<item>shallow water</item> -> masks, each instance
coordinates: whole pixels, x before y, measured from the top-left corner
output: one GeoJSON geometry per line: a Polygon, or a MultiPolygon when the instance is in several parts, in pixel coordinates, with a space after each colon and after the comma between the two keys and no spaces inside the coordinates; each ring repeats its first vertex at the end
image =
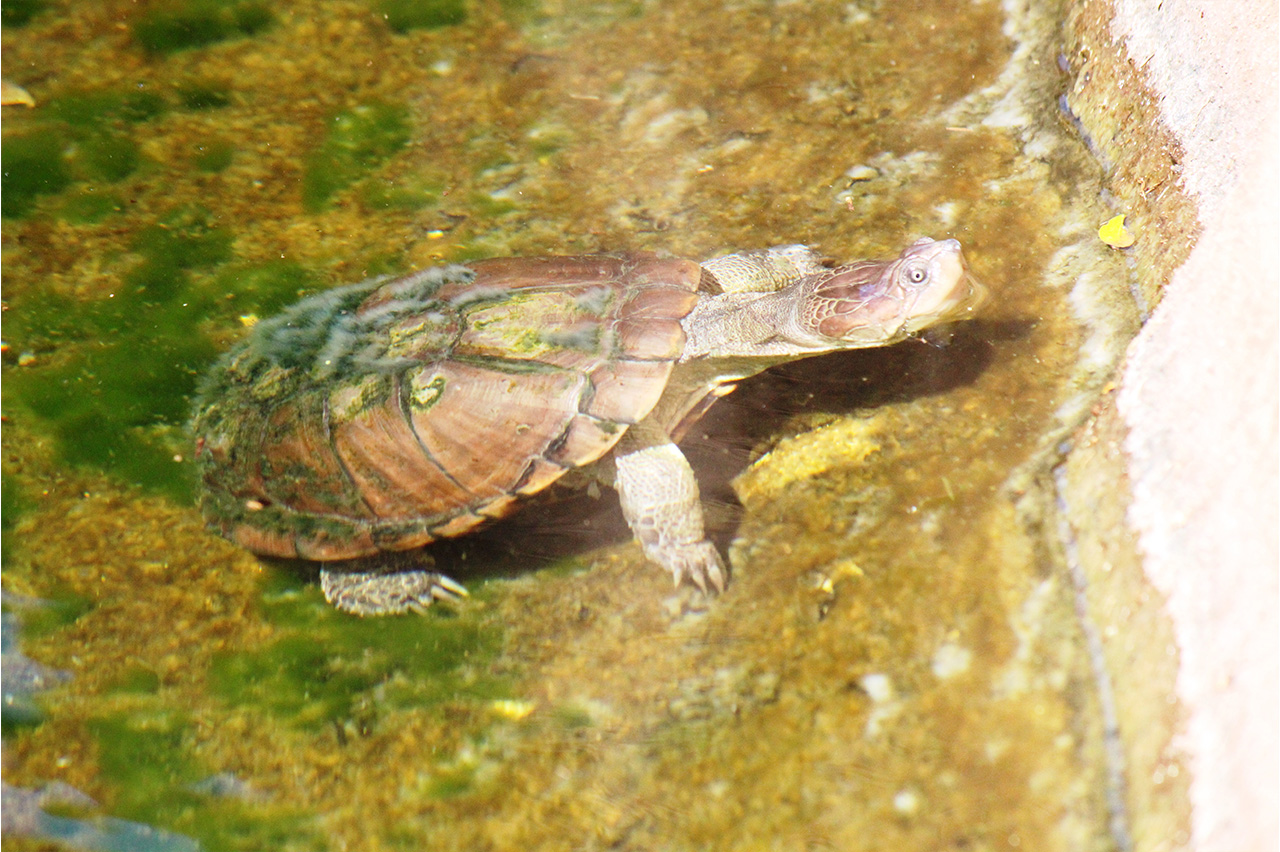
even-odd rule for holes
{"type": "Polygon", "coordinates": [[[1039,526],[1055,448],[1101,386],[1133,321],[1124,263],[1097,240],[1099,174],[1057,117],[1053,26],[976,2],[957,20],[953,3],[404,3],[39,5],[26,23],[5,18],[4,77],[29,89],[36,106],[4,106],[5,590],[53,602],[24,610],[24,652],[74,678],[40,695],[42,713],[5,725],[5,782],[28,789],[58,780],[92,796],[73,815],[131,820],[199,840],[204,849],[1107,849],[1115,846],[1097,696],[1060,555],[1039,526]],[[610,496],[556,490],[478,536],[433,548],[434,559],[473,591],[466,603],[410,617],[360,621],[328,610],[304,566],[262,562],[207,533],[193,506],[183,425],[195,377],[253,320],[307,292],[448,259],[637,248],[700,258],[742,248],[803,241],[840,260],[891,255],[920,235],[957,237],[991,298],[979,319],[892,349],[837,354],[774,369],[721,402],[685,441],[734,574],[726,595],[708,604],[643,563],[610,496]]]}

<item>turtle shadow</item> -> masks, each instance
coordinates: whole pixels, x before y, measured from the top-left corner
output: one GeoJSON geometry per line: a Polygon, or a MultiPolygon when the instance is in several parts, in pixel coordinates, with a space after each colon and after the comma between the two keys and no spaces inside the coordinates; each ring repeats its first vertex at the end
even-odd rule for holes
{"type": "Polygon", "coordinates": [[[888,347],[837,352],[780,365],[739,385],[737,390],[717,403],[680,444],[695,471],[708,515],[709,538],[724,552],[736,533],[742,510],[731,485],[734,479],[760,455],[760,448],[797,433],[789,418],[820,413],[836,417],[940,394],[971,384],[989,367],[998,341],[1021,338],[1030,332],[1031,322],[973,320],[888,347]]]}
{"type": "MultiPolygon", "coordinates": [[[[740,383],[735,391],[716,403],[679,444],[696,473],[707,514],[709,536],[723,554],[735,534],[742,510],[733,492],[731,481],[752,461],[758,447],[786,436],[789,417],[815,413],[840,415],[944,392],[974,382],[992,360],[995,342],[1027,335],[1030,322],[974,320],[890,347],[836,352],[781,365],[740,383]]],[[[516,576],[573,560],[586,552],[627,542],[631,537],[613,490],[596,483],[586,488],[555,485],[521,502],[515,513],[456,539],[444,539],[391,559],[398,564],[427,564],[461,582],[516,576]]],[[[313,564],[306,572],[314,574],[320,566],[313,564]]]]}

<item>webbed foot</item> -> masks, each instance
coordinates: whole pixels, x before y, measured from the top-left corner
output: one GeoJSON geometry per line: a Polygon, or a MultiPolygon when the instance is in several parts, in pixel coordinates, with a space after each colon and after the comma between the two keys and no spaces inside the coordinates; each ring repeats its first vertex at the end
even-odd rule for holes
{"type": "Polygon", "coordinates": [[[327,601],[339,610],[361,616],[377,616],[403,613],[409,611],[422,612],[436,600],[459,600],[469,595],[464,586],[441,574],[423,570],[396,570],[353,572],[322,569],[320,573],[320,585],[327,601]]]}

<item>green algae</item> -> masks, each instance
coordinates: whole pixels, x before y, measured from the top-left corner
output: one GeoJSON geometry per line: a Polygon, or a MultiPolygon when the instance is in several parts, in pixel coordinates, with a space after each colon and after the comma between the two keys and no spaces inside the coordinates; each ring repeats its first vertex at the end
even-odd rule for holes
{"type": "MultiPolygon", "coordinates": [[[[31,130],[6,136],[3,142],[4,173],[3,194],[0,200],[6,218],[23,218],[33,210],[40,195],[57,194],[77,182],[116,184],[135,174],[144,161],[135,134],[135,126],[161,116],[169,107],[163,97],[149,89],[129,88],[78,89],[57,93],[47,102],[31,130]]],[[[108,212],[101,203],[87,213],[72,205],[67,218],[76,223],[95,222],[108,212]]]]}
{"type": "Polygon", "coordinates": [[[156,92],[139,85],[124,93],[121,98],[118,114],[123,120],[133,123],[146,122],[164,115],[169,109],[169,103],[165,98],[156,92]]]}
{"type": "Polygon", "coordinates": [[[173,460],[182,451],[154,427],[184,424],[198,375],[217,357],[214,343],[199,329],[207,318],[198,292],[191,290],[190,272],[220,265],[231,256],[232,233],[211,223],[208,213],[198,208],[180,208],[137,234],[132,244],[143,260],[124,277],[129,287],[109,298],[76,303],[56,293],[36,291],[13,300],[10,342],[21,351],[48,351],[75,342],[56,358],[42,359],[12,375],[16,400],[48,423],[63,458],[70,464],[97,468],[134,483],[185,502],[192,498],[190,477],[173,460]]]}
{"type": "Polygon", "coordinates": [[[325,842],[314,815],[299,808],[252,804],[205,798],[200,809],[195,811],[183,823],[184,832],[198,839],[206,852],[259,852],[263,850],[297,850],[301,852],[321,852],[332,847],[325,842]]]}
{"type": "Polygon", "coordinates": [[[228,84],[221,82],[204,80],[206,81],[191,81],[179,86],[177,90],[177,95],[184,108],[191,110],[206,110],[223,108],[231,104],[231,90],[228,84]]]}
{"type": "Polygon", "coordinates": [[[517,204],[508,199],[494,196],[486,193],[474,193],[470,199],[471,207],[480,215],[486,218],[499,218],[518,209],[517,204]]]}
{"type": "Polygon", "coordinates": [[[465,765],[439,770],[435,773],[427,789],[427,793],[431,798],[440,799],[446,799],[464,796],[471,792],[474,788],[477,772],[476,767],[465,765]]]}
{"type": "Polygon", "coordinates": [[[196,753],[195,733],[190,718],[182,711],[145,707],[90,719],[86,725],[96,744],[99,773],[106,788],[108,811],[114,816],[160,827],[197,839],[206,852],[250,852],[254,850],[299,848],[296,844],[303,841],[308,849],[326,848],[309,825],[310,816],[295,808],[219,796],[200,791],[200,782],[212,775],[208,766],[196,753]]]}
{"type": "Polygon", "coordinates": [[[104,191],[91,186],[83,186],[80,191],[66,195],[58,208],[58,215],[67,222],[80,225],[97,224],[109,216],[122,211],[125,206],[125,200],[114,191],[104,191]]]}
{"type": "Polygon", "coordinates": [[[126,665],[106,686],[106,691],[118,694],[141,695],[154,695],[159,692],[161,684],[159,676],[154,670],[146,666],[137,663],[130,665],[126,665]]]}
{"type": "Polygon", "coordinates": [[[389,275],[393,276],[402,274],[407,271],[403,252],[397,248],[392,250],[371,252],[360,259],[359,268],[359,279],[364,280],[376,277],[389,275]]]}
{"type": "Polygon", "coordinates": [[[319,280],[314,272],[295,262],[279,260],[259,264],[230,266],[220,271],[201,289],[209,312],[220,312],[227,319],[240,315],[270,316],[318,289],[319,280]]]}
{"type": "Polygon", "coordinates": [[[214,140],[197,146],[195,154],[192,158],[192,165],[199,171],[209,173],[217,173],[226,169],[233,161],[236,149],[231,142],[224,140],[214,140]]]}
{"type": "Polygon", "coordinates": [[[308,157],[303,180],[303,201],[308,211],[317,212],[325,207],[331,197],[370,173],[408,143],[411,131],[408,109],[406,105],[373,100],[339,112],[328,120],[324,139],[316,150],[308,157]]]}
{"type": "Polygon", "coordinates": [[[379,0],[376,7],[392,30],[402,33],[415,29],[434,29],[461,24],[467,19],[466,0],[379,0]]]}
{"type": "MultiPolygon", "coordinates": [[[[174,462],[175,448],[146,427],[183,423],[197,376],[217,353],[209,339],[188,333],[197,318],[172,309],[152,312],[147,317],[158,325],[140,325],[135,321],[125,327],[115,327],[114,341],[104,345],[87,344],[76,347],[74,356],[42,367],[32,366],[12,375],[15,399],[49,424],[62,456],[69,464],[95,467],[129,481],[187,502],[191,497],[189,480],[174,462]],[[163,328],[177,312],[179,329],[163,328]]],[[[109,327],[112,312],[95,318],[109,327]]]]}
{"type": "Polygon", "coordinates": [[[0,7],[0,21],[6,27],[22,27],[29,23],[32,18],[45,8],[46,0],[6,0],[0,7]]]}
{"type": "Polygon", "coordinates": [[[48,351],[63,341],[81,339],[86,334],[80,323],[81,315],[80,304],[68,296],[47,290],[23,295],[13,298],[5,317],[5,336],[12,350],[20,353],[48,351]]]}
{"type": "Polygon", "coordinates": [[[310,635],[297,635],[280,639],[264,650],[226,655],[216,658],[210,670],[210,688],[213,694],[234,706],[254,709],[299,728],[318,729],[336,721],[346,721],[355,716],[355,709],[361,705],[361,692],[370,689],[376,681],[357,672],[343,670],[333,664],[333,654],[310,635]]]}
{"type": "Polygon", "coordinates": [[[197,795],[183,790],[206,775],[208,771],[192,756],[193,734],[189,718],[181,710],[143,709],[99,717],[88,721],[87,729],[98,744],[98,764],[103,780],[112,786],[113,798],[109,806],[116,816],[157,824],[172,824],[175,813],[191,805],[197,795]]]}
{"type": "Polygon", "coordinates": [[[55,93],[46,106],[47,120],[61,122],[76,128],[89,128],[119,123],[136,124],[151,121],[165,114],[169,109],[169,104],[161,94],[144,86],[132,86],[89,89],[72,89],[55,93]]]}
{"type": "Polygon", "coordinates": [[[25,640],[36,641],[49,636],[74,624],[95,608],[95,601],[55,584],[41,591],[40,605],[23,608],[21,616],[22,634],[25,640]]]}
{"type": "Polygon", "coordinates": [[[66,140],[68,165],[78,180],[89,181],[120,182],[134,173],[143,161],[135,135],[134,126],[156,119],[168,110],[168,104],[162,96],[151,90],[135,88],[87,89],[58,93],[49,101],[46,122],[66,140]]]}
{"type": "Polygon", "coordinates": [[[13,528],[21,516],[29,506],[29,500],[22,485],[17,478],[5,472],[0,480],[0,530],[7,532],[13,528]]]}
{"type": "Polygon", "coordinates": [[[111,183],[119,182],[132,174],[140,165],[141,157],[138,145],[131,136],[119,132],[106,131],[91,135],[82,140],[68,161],[89,180],[97,179],[111,183]]]}
{"type": "Polygon", "coordinates": [[[368,208],[374,210],[415,210],[435,205],[439,202],[442,196],[442,189],[437,186],[399,186],[383,181],[369,181],[362,186],[360,195],[362,203],[368,208]]]}
{"type": "Polygon", "coordinates": [[[60,192],[71,183],[72,177],[64,155],[64,142],[58,135],[49,133],[33,133],[24,135],[5,136],[0,153],[4,163],[2,182],[0,186],[0,213],[6,218],[23,218],[33,210],[39,197],[60,192]]]}
{"type": "Polygon", "coordinates": [[[178,208],[154,224],[139,231],[133,241],[133,249],[143,256],[143,263],[127,274],[126,281],[138,289],[146,301],[167,301],[175,298],[189,285],[189,271],[214,267],[228,260],[232,254],[233,233],[228,229],[216,224],[209,212],[198,206],[178,208]]]}
{"type": "MultiPolygon", "coordinates": [[[[190,272],[208,270],[223,264],[232,257],[233,232],[217,223],[208,211],[198,206],[177,208],[153,224],[138,231],[132,242],[132,249],[142,256],[143,262],[126,274],[125,280],[133,289],[127,290],[115,304],[122,324],[127,324],[133,317],[130,310],[140,305],[179,309],[178,303],[189,295],[190,272]]],[[[174,323],[170,330],[176,334],[184,333],[190,322],[191,313],[175,309],[170,318],[174,323]]]]}
{"type": "Polygon", "coordinates": [[[47,714],[38,702],[25,695],[8,697],[0,709],[0,734],[7,740],[38,727],[46,720],[47,714]]]}
{"type": "Polygon", "coordinates": [[[139,16],[133,25],[134,38],[143,49],[152,54],[163,54],[203,47],[233,38],[252,36],[272,25],[276,16],[265,3],[230,0],[177,0],[153,6],[139,16]]]}
{"type": "Polygon", "coordinates": [[[260,602],[264,618],[278,628],[278,638],[265,648],[218,655],[210,668],[211,691],[230,705],[257,710],[292,727],[313,730],[337,722],[358,721],[367,726],[376,717],[396,709],[425,707],[450,702],[482,702],[508,696],[509,686],[487,673],[498,651],[502,634],[473,616],[463,617],[439,605],[424,614],[372,619],[354,619],[329,607],[314,584],[304,585],[295,575],[283,570],[270,573],[260,602]]]}

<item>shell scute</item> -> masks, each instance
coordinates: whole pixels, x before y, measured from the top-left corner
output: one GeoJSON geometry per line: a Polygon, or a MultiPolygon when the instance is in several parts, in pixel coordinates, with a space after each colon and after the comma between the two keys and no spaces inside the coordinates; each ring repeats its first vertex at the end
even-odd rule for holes
{"type": "Polygon", "coordinates": [[[435,360],[451,350],[461,332],[461,323],[456,314],[450,311],[438,309],[402,318],[387,327],[387,342],[383,357],[392,361],[428,361],[435,360]]]}
{"type": "Polygon", "coordinates": [[[584,412],[596,418],[632,425],[644,417],[658,402],[672,368],[670,361],[607,361],[590,374],[593,393],[584,412]]]}
{"type": "Polygon", "coordinates": [[[513,510],[520,496],[515,493],[508,493],[500,496],[479,507],[477,513],[488,519],[497,519],[505,516],[513,510]]]}
{"type": "Polygon", "coordinates": [[[350,558],[357,555],[366,555],[376,552],[379,548],[372,534],[372,528],[360,525],[351,525],[336,532],[331,530],[318,531],[309,536],[299,536],[296,542],[297,556],[301,558],[322,561],[350,558]]]}
{"type": "Polygon", "coordinates": [[[534,458],[524,474],[514,488],[515,493],[522,495],[529,495],[539,492],[557,480],[565,471],[565,466],[556,464],[544,458],[534,458]]]}
{"type": "Polygon", "coordinates": [[[297,537],[290,532],[255,526],[246,522],[235,526],[230,530],[229,538],[241,547],[256,553],[283,558],[294,558],[298,556],[297,537]]]}
{"type": "MultiPolygon", "coordinates": [[[[530,288],[554,288],[591,282],[621,282],[627,279],[627,272],[635,263],[634,256],[602,255],[536,257],[524,258],[496,258],[477,261],[465,265],[476,274],[475,284],[504,294],[530,288]]],[[[447,298],[468,288],[450,288],[441,291],[441,296],[447,298]]]]}
{"type": "Polygon", "coordinates": [[[486,503],[510,493],[523,476],[531,461],[542,456],[546,448],[563,432],[575,412],[586,380],[580,373],[565,370],[512,374],[460,362],[449,362],[434,368],[410,372],[409,386],[428,386],[439,383],[440,391],[425,410],[409,405],[409,417],[423,446],[433,459],[479,502],[486,503]]]}
{"type": "Polygon", "coordinates": [[[218,498],[253,499],[265,496],[265,482],[263,476],[263,457],[254,451],[263,439],[267,427],[266,416],[256,408],[239,419],[222,417],[222,409],[211,409],[209,428],[201,434],[197,457],[206,464],[205,480],[210,487],[210,495],[218,498]]]}
{"type": "Polygon", "coordinates": [[[561,438],[549,447],[545,457],[565,468],[580,466],[593,462],[608,452],[620,438],[626,427],[614,421],[601,419],[587,414],[579,414],[572,418],[561,438]]]}
{"type": "Polygon", "coordinates": [[[471,512],[465,512],[445,523],[437,525],[432,528],[433,534],[438,538],[446,538],[461,535],[486,522],[487,518],[471,512]]]}
{"type": "Polygon", "coordinates": [[[602,314],[598,308],[601,304],[607,309],[617,298],[611,288],[591,286],[511,293],[501,301],[480,303],[464,310],[466,327],[453,350],[457,357],[478,359],[521,360],[541,365],[574,369],[588,369],[602,360],[602,314]]]}
{"type": "Polygon", "coordinates": [[[698,295],[693,292],[673,287],[662,287],[654,286],[636,290],[626,301],[619,313],[621,318],[632,321],[655,320],[681,320],[691,311],[698,299],[698,295]]]}
{"type": "Polygon", "coordinates": [[[330,421],[335,449],[363,501],[379,519],[388,520],[447,518],[475,496],[458,483],[426,453],[401,407],[399,389],[389,389],[381,400],[344,416],[331,415],[330,421]]]}
{"type": "Polygon", "coordinates": [[[615,324],[619,353],[628,359],[674,362],[683,351],[686,340],[686,332],[677,320],[620,320],[615,324]]]}
{"type": "Polygon", "coordinates": [[[294,511],[318,515],[337,514],[359,519],[372,519],[373,515],[351,486],[351,481],[330,446],[325,423],[325,399],[319,392],[301,395],[278,406],[268,418],[268,427],[262,443],[262,464],[263,496],[294,511]]]}
{"type": "Polygon", "coordinates": [[[629,281],[636,286],[646,286],[650,285],[669,286],[692,292],[697,290],[701,281],[702,271],[701,265],[691,260],[674,258],[662,258],[651,255],[632,256],[633,266],[629,272],[629,281]]]}

